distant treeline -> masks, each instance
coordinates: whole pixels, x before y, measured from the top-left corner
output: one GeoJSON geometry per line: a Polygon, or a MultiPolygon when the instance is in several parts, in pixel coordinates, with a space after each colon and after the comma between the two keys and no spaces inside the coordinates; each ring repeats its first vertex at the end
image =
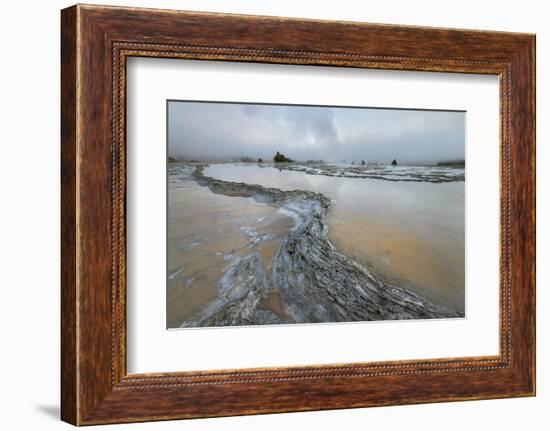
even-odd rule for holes
{"type": "Polygon", "coordinates": [[[445,160],[437,162],[437,166],[455,166],[459,165],[460,166],[465,166],[465,160],[463,159],[452,159],[448,160],[445,160]]]}
{"type": "MultiPolygon", "coordinates": [[[[255,158],[248,156],[237,156],[239,157],[234,157],[229,161],[236,163],[264,163],[264,160],[261,158],[255,158]]],[[[294,161],[283,154],[277,151],[272,160],[276,163],[290,163],[294,161]]],[[[178,157],[168,156],[168,163],[180,163],[185,162],[198,163],[198,160],[189,160],[183,157],[178,157]]],[[[230,159],[222,160],[224,159],[219,159],[220,162],[225,161],[226,163],[230,159]]]]}
{"type": "Polygon", "coordinates": [[[177,158],[170,156],[168,156],[168,163],[176,163],[183,162],[186,161],[182,158],[181,157],[177,158]]]}
{"type": "MultiPolygon", "coordinates": [[[[270,159],[255,158],[248,156],[240,156],[227,159],[209,160],[213,162],[228,162],[230,161],[236,163],[261,163],[270,162],[270,159]]],[[[435,164],[438,166],[465,166],[465,159],[460,159],[448,159],[439,161],[435,164]]],[[[280,152],[277,152],[272,159],[274,163],[291,163],[295,161],[280,152]]],[[[361,160],[352,160],[350,163],[354,165],[370,166],[375,165],[384,165],[385,163],[381,162],[377,162],[361,160]]],[[[180,163],[185,162],[198,163],[198,160],[190,160],[180,156],[176,157],[168,156],[168,163],[180,163]]],[[[321,159],[309,159],[300,163],[315,165],[325,164],[326,162],[321,159]]],[[[429,165],[433,166],[433,163],[406,163],[405,165],[413,166],[414,165],[422,166],[429,165]]],[[[393,165],[397,165],[398,161],[395,159],[389,163],[393,165]]],[[[345,164],[349,162],[346,159],[341,161],[345,164]]],[[[204,162],[206,160],[200,160],[204,162]]]]}

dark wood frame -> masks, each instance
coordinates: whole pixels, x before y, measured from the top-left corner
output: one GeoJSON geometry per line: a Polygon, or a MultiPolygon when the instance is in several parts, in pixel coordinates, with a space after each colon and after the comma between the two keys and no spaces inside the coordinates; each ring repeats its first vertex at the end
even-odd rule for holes
{"type": "Polygon", "coordinates": [[[76,425],[328,409],[525,396],[535,395],[535,35],[261,17],[79,5],[62,10],[61,42],[62,232],[61,419],[76,425]],[[125,67],[127,57],[136,56],[351,67],[492,74],[500,76],[501,158],[501,246],[500,355],[493,357],[471,357],[430,360],[255,369],[127,375],[125,364],[125,67]]]}

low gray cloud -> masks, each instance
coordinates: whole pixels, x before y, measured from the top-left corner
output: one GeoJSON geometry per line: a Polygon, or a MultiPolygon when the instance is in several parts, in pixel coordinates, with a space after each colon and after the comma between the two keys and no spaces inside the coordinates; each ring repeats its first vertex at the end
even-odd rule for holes
{"type": "Polygon", "coordinates": [[[318,107],[290,105],[272,105],[171,101],[168,105],[169,114],[168,129],[169,156],[178,158],[214,161],[228,160],[242,157],[261,158],[269,161],[278,150],[294,160],[322,159],[328,162],[360,160],[386,163],[395,158],[404,163],[430,163],[450,159],[465,159],[465,112],[431,111],[363,108],[318,107]]]}

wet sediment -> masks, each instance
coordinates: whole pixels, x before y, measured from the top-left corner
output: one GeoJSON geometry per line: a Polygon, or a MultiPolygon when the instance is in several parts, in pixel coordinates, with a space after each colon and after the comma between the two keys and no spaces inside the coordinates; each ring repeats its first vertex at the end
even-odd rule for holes
{"type": "Polygon", "coordinates": [[[368,179],[373,179],[394,182],[413,182],[444,183],[465,181],[465,173],[463,167],[455,168],[448,166],[434,166],[430,167],[422,166],[393,167],[383,166],[350,166],[344,167],[332,165],[318,164],[303,165],[297,164],[277,164],[278,169],[304,173],[310,175],[317,175],[333,177],[368,179]]]}
{"type": "Polygon", "coordinates": [[[271,271],[266,272],[266,266],[260,253],[255,252],[235,259],[225,270],[218,284],[217,297],[192,318],[182,324],[187,327],[232,326],[290,323],[347,322],[358,321],[421,319],[463,317],[463,313],[452,308],[432,301],[405,287],[391,285],[374,274],[366,267],[338,251],[327,238],[328,231],[325,220],[331,205],[330,199],[319,193],[300,190],[284,191],[252,184],[219,180],[204,175],[202,166],[197,166],[191,175],[198,184],[209,188],[213,193],[251,198],[258,202],[270,205],[294,219],[294,226],[280,246],[271,263],[271,271]],[[282,310],[277,313],[263,306],[275,292],[282,310]]]}

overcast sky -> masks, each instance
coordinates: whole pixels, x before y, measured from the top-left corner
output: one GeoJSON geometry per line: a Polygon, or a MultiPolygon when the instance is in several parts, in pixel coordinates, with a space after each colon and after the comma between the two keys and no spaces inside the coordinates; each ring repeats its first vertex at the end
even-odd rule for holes
{"type": "Polygon", "coordinates": [[[224,160],[247,156],[271,161],[276,150],[295,160],[324,160],[328,162],[355,161],[359,160],[387,163],[396,158],[400,163],[431,163],[443,160],[465,158],[465,112],[320,107],[287,105],[268,105],[170,101],[169,105],[168,138],[169,155],[178,158],[202,160],[224,160]]]}

